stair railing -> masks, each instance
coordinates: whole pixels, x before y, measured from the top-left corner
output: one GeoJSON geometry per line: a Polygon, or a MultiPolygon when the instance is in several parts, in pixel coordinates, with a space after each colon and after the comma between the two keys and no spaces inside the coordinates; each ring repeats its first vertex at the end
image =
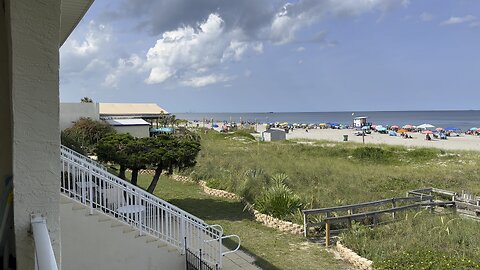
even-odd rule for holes
{"type": "Polygon", "coordinates": [[[222,266],[223,248],[222,240],[224,239],[223,230],[219,225],[209,225],[197,217],[179,208],[108,172],[105,167],[90,159],[72,150],[62,146],[61,151],[61,165],[62,169],[61,190],[65,195],[80,202],[89,207],[89,211],[100,210],[138,229],[140,235],[147,234],[153,236],[174,246],[184,254],[186,245],[193,251],[202,252],[203,259],[214,265],[222,266]]]}

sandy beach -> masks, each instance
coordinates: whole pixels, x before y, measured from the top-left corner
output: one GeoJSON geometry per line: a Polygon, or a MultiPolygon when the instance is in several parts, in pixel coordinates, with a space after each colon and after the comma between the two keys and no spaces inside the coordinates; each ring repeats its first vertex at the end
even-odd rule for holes
{"type": "MultiPolygon", "coordinates": [[[[404,146],[411,147],[430,147],[447,150],[457,150],[480,151],[480,136],[465,135],[463,132],[459,137],[450,137],[446,140],[442,140],[433,138],[431,141],[427,141],[424,134],[412,132],[408,133],[413,139],[405,139],[399,136],[390,136],[387,134],[382,134],[374,132],[365,135],[365,144],[383,144],[404,146]]],[[[354,130],[350,129],[309,129],[307,133],[304,129],[295,129],[287,134],[287,140],[295,139],[322,140],[338,142],[343,142],[343,135],[348,135],[348,142],[362,143],[362,136],[354,136],[354,130]]],[[[265,125],[260,124],[256,127],[258,133],[265,131],[265,125]]],[[[214,129],[220,132],[222,124],[219,121],[218,126],[220,127],[214,129]]],[[[204,127],[208,127],[212,124],[205,124],[204,127]]],[[[195,125],[190,122],[191,127],[195,125]]],[[[199,126],[204,125],[201,122],[199,126]]]]}
{"type": "MultiPolygon", "coordinates": [[[[418,147],[431,147],[449,150],[471,150],[480,151],[480,137],[476,136],[462,134],[460,137],[450,137],[446,140],[434,139],[430,141],[425,140],[425,135],[418,133],[408,133],[414,138],[410,139],[404,139],[399,136],[390,136],[387,134],[381,134],[373,132],[365,136],[365,143],[378,144],[385,144],[418,147]]],[[[353,130],[345,129],[341,130],[333,129],[311,129],[307,132],[302,129],[297,129],[287,134],[287,139],[300,139],[323,140],[342,142],[343,140],[343,135],[348,135],[348,141],[362,143],[362,136],[355,136],[353,130]]]]}

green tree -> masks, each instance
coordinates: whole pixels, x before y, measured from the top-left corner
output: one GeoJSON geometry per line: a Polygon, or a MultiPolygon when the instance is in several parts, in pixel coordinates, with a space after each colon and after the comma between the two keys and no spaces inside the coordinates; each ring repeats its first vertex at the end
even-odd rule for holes
{"type": "Polygon", "coordinates": [[[81,103],[93,103],[93,100],[91,98],[87,97],[83,97],[81,100],[81,103]]]}
{"type": "Polygon", "coordinates": [[[125,173],[127,168],[128,162],[127,146],[135,139],[129,134],[123,134],[113,133],[101,139],[98,143],[95,151],[97,155],[99,160],[105,162],[110,162],[118,164],[120,166],[119,173],[119,177],[122,179],[126,179],[125,173]]]}
{"type": "Polygon", "coordinates": [[[150,158],[152,150],[147,142],[147,138],[135,138],[128,142],[126,146],[125,152],[126,156],[126,167],[132,170],[132,172],[130,181],[133,185],[137,185],[138,175],[139,171],[146,168],[150,163],[150,158]]]}
{"type": "Polygon", "coordinates": [[[73,126],[64,130],[64,135],[75,141],[79,145],[87,152],[93,152],[96,145],[102,138],[112,133],[115,133],[115,130],[109,125],[102,121],[98,121],[87,118],[81,118],[75,122],[73,126]]]}
{"type": "Polygon", "coordinates": [[[177,168],[181,170],[196,165],[196,158],[200,149],[200,143],[197,141],[189,138],[169,135],[163,135],[145,139],[150,150],[148,156],[151,166],[155,167],[155,172],[151,182],[147,189],[148,192],[153,193],[156,187],[162,172],[166,169],[168,174],[172,174],[174,169],[177,168]]]}

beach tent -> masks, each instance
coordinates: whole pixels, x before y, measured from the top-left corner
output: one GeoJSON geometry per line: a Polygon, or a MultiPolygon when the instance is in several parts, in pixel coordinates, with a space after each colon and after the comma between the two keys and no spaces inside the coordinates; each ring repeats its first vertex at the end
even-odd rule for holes
{"type": "Polygon", "coordinates": [[[371,128],[368,126],[363,126],[362,128],[363,130],[367,130],[371,128]]]}
{"type": "Polygon", "coordinates": [[[434,128],[436,127],[430,124],[423,124],[416,127],[419,129],[425,129],[434,128]]]}

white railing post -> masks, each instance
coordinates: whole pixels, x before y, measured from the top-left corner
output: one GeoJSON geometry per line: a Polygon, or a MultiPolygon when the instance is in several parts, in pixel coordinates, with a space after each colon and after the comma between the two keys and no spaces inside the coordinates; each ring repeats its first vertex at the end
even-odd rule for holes
{"type": "MultiPolygon", "coordinates": [[[[139,211],[138,217],[139,219],[138,223],[140,228],[139,236],[143,235],[143,214],[142,216],[143,211],[139,211]]],[[[137,196],[136,195],[137,199],[136,198],[137,204],[141,207],[142,205],[141,200],[138,192],[136,190],[137,196]]],[[[146,212],[146,207],[145,210],[146,212]]]]}
{"type": "Polygon", "coordinates": [[[90,215],[94,214],[93,213],[93,186],[94,188],[93,179],[93,171],[91,165],[88,165],[89,183],[89,190],[90,208],[90,215]]]}
{"type": "Polygon", "coordinates": [[[182,250],[183,254],[186,254],[186,243],[185,228],[185,224],[187,219],[185,215],[181,215],[181,239],[184,239],[184,241],[179,241],[182,242],[183,242],[183,248],[182,250]]]}
{"type": "Polygon", "coordinates": [[[46,223],[46,219],[42,216],[33,214],[31,217],[31,224],[33,235],[35,245],[36,269],[43,270],[58,270],[55,258],[47,227],[46,223]]]}

